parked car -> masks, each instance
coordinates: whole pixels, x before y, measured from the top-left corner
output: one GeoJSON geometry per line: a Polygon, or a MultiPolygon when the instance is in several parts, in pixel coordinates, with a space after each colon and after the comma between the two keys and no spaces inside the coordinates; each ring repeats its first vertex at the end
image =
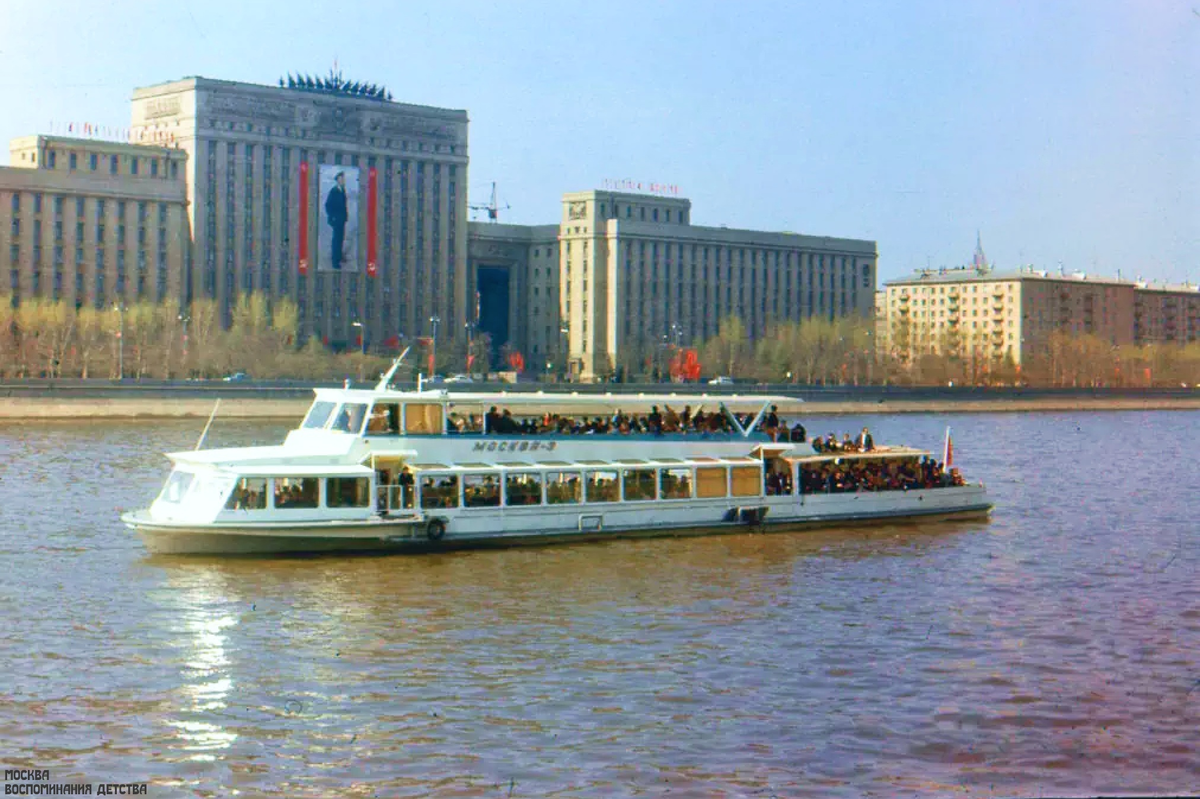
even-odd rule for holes
{"type": "Polygon", "coordinates": [[[247,380],[248,378],[247,373],[239,371],[226,376],[223,379],[224,382],[238,382],[247,380]]]}
{"type": "Polygon", "coordinates": [[[444,383],[451,384],[451,383],[458,384],[467,384],[476,382],[469,374],[455,374],[446,379],[444,383]]]}
{"type": "Polygon", "coordinates": [[[735,383],[734,379],[729,376],[719,376],[713,378],[708,381],[708,385],[734,385],[735,383]]]}

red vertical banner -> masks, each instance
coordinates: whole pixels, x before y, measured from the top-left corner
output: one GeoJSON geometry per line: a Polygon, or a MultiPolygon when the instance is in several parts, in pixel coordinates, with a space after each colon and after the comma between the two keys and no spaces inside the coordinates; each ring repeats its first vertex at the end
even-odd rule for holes
{"type": "Polygon", "coordinates": [[[376,236],[377,228],[376,224],[377,214],[377,171],[376,167],[369,167],[368,174],[367,219],[367,277],[375,277],[377,272],[377,253],[376,236]]]}
{"type": "Polygon", "coordinates": [[[308,254],[308,231],[309,227],[308,216],[309,207],[308,194],[309,188],[308,165],[306,161],[301,161],[299,165],[299,202],[298,225],[299,273],[304,276],[307,272],[309,263],[308,254]]]}

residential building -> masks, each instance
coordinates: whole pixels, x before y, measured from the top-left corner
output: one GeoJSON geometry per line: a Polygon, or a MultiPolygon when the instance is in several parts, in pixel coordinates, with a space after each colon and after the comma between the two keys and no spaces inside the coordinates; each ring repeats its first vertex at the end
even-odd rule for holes
{"type": "Polygon", "coordinates": [[[985,265],[933,270],[920,270],[911,277],[887,282],[885,310],[887,340],[883,349],[894,357],[910,360],[924,353],[956,353],[967,359],[987,363],[1023,364],[1035,353],[1044,352],[1053,332],[1096,336],[1114,346],[1168,342],[1188,343],[1200,337],[1200,290],[1193,286],[1153,286],[1137,281],[1092,276],[1081,272],[1055,274],[1030,268],[998,273],[985,265]]]}

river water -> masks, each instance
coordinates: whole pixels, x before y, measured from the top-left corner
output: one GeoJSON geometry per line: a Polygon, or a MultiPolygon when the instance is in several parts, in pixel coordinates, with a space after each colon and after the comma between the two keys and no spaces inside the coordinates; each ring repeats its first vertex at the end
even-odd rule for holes
{"type": "MultiPolygon", "coordinates": [[[[53,782],[147,782],[150,796],[846,796],[877,795],[1018,796],[1200,791],[1200,502],[1200,413],[1150,412],[813,418],[810,434],[871,427],[877,443],[909,443],[939,450],[944,424],[953,424],[957,464],[989,486],[997,506],[991,521],[670,540],[646,540],[439,555],[222,559],[148,556],[116,514],[149,503],[166,475],[165,451],[193,447],[201,422],[28,424],[0,427],[0,768],[49,768],[53,782]]],[[[286,426],[216,421],[210,445],[276,442],[286,426]]]]}

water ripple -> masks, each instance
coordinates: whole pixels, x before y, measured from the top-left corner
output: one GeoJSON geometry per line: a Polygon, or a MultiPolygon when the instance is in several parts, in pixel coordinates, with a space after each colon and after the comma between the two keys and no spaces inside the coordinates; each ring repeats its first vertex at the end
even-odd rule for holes
{"type": "MultiPolygon", "coordinates": [[[[992,522],[633,542],[416,557],[233,559],[148,557],[116,520],[117,509],[141,506],[157,491],[164,473],[163,451],[192,447],[199,426],[189,423],[0,426],[1,553],[12,566],[0,587],[0,733],[7,767],[51,768],[56,780],[150,781],[163,795],[362,796],[798,796],[1176,793],[1195,789],[1200,697],[1200,586],[1193,498],[1200,487],[1200,430],[1194,413],[1159,413],[964,416],[953,420],[960,459],[994,491],[998,509],[992,522]]],[[[879,439],[936,445],[945,417],[826,419],[839,430],[870,424],[879,439]]],[[[227,423],[214,427],[212,444],[266,443],[283,435],[280,427],[227,423]]]]}

